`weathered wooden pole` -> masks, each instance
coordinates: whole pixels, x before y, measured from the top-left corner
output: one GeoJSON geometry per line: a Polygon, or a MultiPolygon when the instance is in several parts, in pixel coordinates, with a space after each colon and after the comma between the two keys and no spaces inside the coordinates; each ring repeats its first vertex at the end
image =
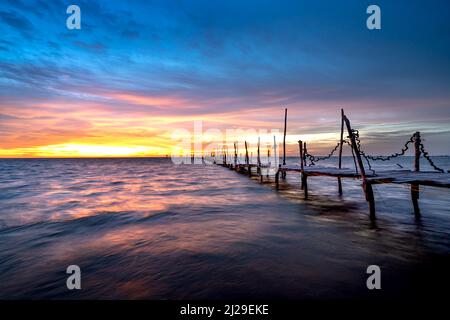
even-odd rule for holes
{"type": "Polygon", "coordinates": [[[421,153],[420,149],[421,141],[420,132],[416,132],[415,134],[414,143],[415,141],[414,147],[415,145],[415,161],[414,163],[415,171],[418,172],[420,171],[420,157],[421,153]]]}
{"type": "Polygon", "coordinates": [[[344,119],[350,139],[352,148],[353,148],[356,157],[360,172],[361,177],[363,181],[363,190],[365,194],[366,201],[368,201],[369,205],[370,217],[373,221],[375,218],[375,204],[372,185],[367,179],[363,163],[361,157],[360,151],[357,146],[355,137],[351,127],[350,122],[344,114],[344,119]]]}
{"type": "Polygon", "coordinates": [[[287,108],[285,108],[284,128],[283,145],[283,165],[286,165],[286,140],[287,122],[287,108]]]}
{"type": "Polygon", "coordinates": [[[235,140],[234,145],[234,166],[236,169],[237,165],[237,160],[238,152],[237,147],[237,143],[235,140]]]}
{"type": "Polygon", "coordinates": [[[304,165],[306,165],[306,159],[307,151],[306,142],[303,142],[303,157],[304,165]]]}
{"type": "Polygon", "coordinates": [[[245,147],[245,162],[248,166],[249,162],[249,158],[248,151],[247,141],[244,141],[245,147]]]}
{"type": "MultiPolygon", "coordinates": [[[[342,160],[343,142],[344,123],[344,118],[343,120],[344,115],[344,111],[345,110],[341,109],[341,127],[340,138],[339,157],[339,161],[338,166],[340,170],[342,167],[342,160]]],[[[341,178],[338,178],[338,191],[339,195],[342,195],[342,185],[341,178]]]]}
{"type": "Polygon", "coordinates": [[[355,155],[353,148],[352,146],[351,148],[352,156],[354,163],[356,173],[358,176],[358,168],[355,155]]]}
{"type": "Polygon", "coordinates": [[[270,155],[270,149],[268,146],[267,151],[268,162],[267,164],[268,166],[266,170],[266,176],[268,179],[269,175],[269,172],[271,164],[270,155]]]}
{"type": "MultiPolygon", "coordinates": [[[[304,171],[302,174],[302,183],[301,183],[303,187],[304,193],[304,198],[307,199],[308,197],[308,190],[307,179],[307,175],[304,171]]],[[[303,155],[305,163],[306,165],[306,161],[307,147],[306,142],[304,142],[303,145],[303,155]]]]}
{"type": "Polygon", "coordinates": [[[274,143],[273,147],[274,151],[274,164],[276,172],[275,175],[276,188],[278,191],[279,187],[279,174],[280,170],[277,159],[278,156],[277,151],[276,136],[274,136],[274,143]]]}
{"type": "Polygon", "coordinates": [[[303,162],[303,142],[300,140],[298,141],[299,147],[300,162],[301,174],[300,172],[301,178],[301,189],[302,191],[304,187],[303,184],[303,171],[304,167],[303,162]]]}
{"type": "Polygon", "coordinates": [[[257,173],[260,174],[261,174],[261,169],[260,152],[260,137],[258,137],[257,154],[257,173]]]}
{"type": "Polygon", "coordinates": [[[274,143],[273,147],[274,151],[274,164],[277,169],[279,167],[278,162],[280,160],[276,158],[278,158],[277,149],[276,136],[274,136],[274,143]]]}
{"type": "MultiPolygon", "coordinates": [[[[287,122],[287,108],[285,108],[284,128],[283,145],[283,165],[286,165],[286,140],[287,122]]],[[[284,178],[286,177],[286,173],[287,172],[283,171],[282,176],[284,178]]]]}
{"type": "Polygon", "coordinates": [[[248,151],[248,145],[246,140],[245,142],[246,158],[247,169],[248,171],[249,176],[251,176],[251,170],[248,151]]]}
{"type": "Polygon", "coordinates": [[[226,166],[227,164],[226,151],[225,146],[223,146],[223,165],[226,166]]]}
{"type": "MultiPolygon", "coordinates": [[[[420,132],[415,132],[414,137],[415,156],[414,163],[414,171],[419,173],[420,169],[420,157],[421,153],[420,148],[421,143],[420,132]]],[[[419,193],[420,189],[418,184],[411,184],[411,194],[414,210],[415,215],[416,217],[420,217],[420,210],[418,201],[419,197],[419,193]]]]}
{"type": "Polygon", "coordinates": [[[300,140],[298,141],[299,147],[300,163],[301,170],[305,169],[304,168],[303,163],[303,145],[302,140],[300,140]]]}

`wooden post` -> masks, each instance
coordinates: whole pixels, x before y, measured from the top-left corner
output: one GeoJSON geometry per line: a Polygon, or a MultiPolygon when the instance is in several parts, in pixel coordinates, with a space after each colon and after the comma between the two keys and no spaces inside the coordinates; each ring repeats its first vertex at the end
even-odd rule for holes
{"type": "Polygon", "coordinates": [[[278,190],[279,188],[279,172],[281,172],[277,169],[275,176],[276,189],[278,190]]]}
{"type": "Polygon", "coordinates": [[[273,147],[274,151],[274,165],[277,170],[278,168],[278,160],[280,160],[276,158],[278,157],[277,151],[276,136],[274,136],[274,143],[273,147]]]}
{"type": "Polygon", "coordinates": [[[285,112],[284,127],[283,147],[283,165],[286,165],[286,139],[287,121],[287,108],[285,108],[285,112]]]}
{"type": "Polygon", "coordinates": [[[249,160],[248,149],[247,141],[243,142],[245,143],[245,153],[246,151],[245,156],[245,161],[247,165],[249,164],[249,160]]]}
{"type": "Polygon", "coordinates": [[[304,198],[307,199],[308,199],[308,189],[307,178],[307,174],[303,172],[302,175],[302,182],[304,193],[304,198]]]}
{"type": "Polygon", "coordinates": [[[269,172],[271,163],[270,156],[270,150],[268,146],[267,150],[268,164],[267,162],[268,167],[266,169],[266,176],[268,179],[269,175],[269,172]]]}
{"type": "MultiPolygon", "coordinates": [[[[285,108],[285,112],[284,127],[283,144],[283,165],[286,165],[286,140],[287,122],[287,108],[285,108]]],[[[285,179],[286,177],[286,171],[282,171],[282,178],[285,179]]]]}
{"type": "Polygon", "coordinates": [[[263,182],[263,177],[261,167],[260,149],[260,137],[258,137],[258,141],[257,154],[257,173],[259,174],[260,178],[260,182],[263,182]]]}
{"type": "MultiPolygon", "coordinates": [[[[343,141],[344,123],[344,118],[343,120],[344,115],[344,111],[345,110],[341,109],[341,125],[340,140],[339,157],[339,161],[338,166],[340,170],[342,167],[342,159],[343,141]]],[[[341,178],[338,178],[338,191],[339,195],[342,195],[342,185],[341,178]]]]}
{"type": "Polygon", "coordinates": [[[224,145],[223,148],[223,163],[225,167],[227,165],[226,150],[224,145]]]}
{"type": "Polygon", "coordinates": [[[274,151],[274,164],[276,172],[275,175],[276,188],[278,191],[279,187],[279,172],[280,172],[277,159],[277,151],[276,136],[274,136],[274,143],[273,147],[274,151]]]}
{"type": "Polygon", "coordinates": [[[304,165],[306,165],[306,159],[307,149],[306,142],[304,142],[303,145],[303,157],[304,165]]]}
{"type": "Polygon", "coordinates": [[[356,173],[358,176],[358,168],[355,156],[355,154],[352,146],[351,148],[352,156],[354,163],[356,173]]]}
{"type": "Polygon", "coordinates": [[[237,142],[234,142],[234,166],[236,169],[237,163],[237,157],[238,153],[237,148],[237,142]]]}
{"type": "Polygon", "coordinates": [[[421,141],[420,132],[415,132],[415,136],[414,140],[415,144],[414,143],[415,149],[415,161],[414,163],[415,171],[418,172],[420,171],[420,157],[421,153],[420,149],[421,141]]]}
{"type": "MultiPolygon", "coordinates": [[[[304,171],[302,174],[302,184],[304,192],[304,198],[307,199],[308,197],[308,192],[307,179],[307,175],[304,171]]],[[[304,142],[303,145],[303,150],[304,164],[306,164],[306,160],[307,148],[306,142],[304,142]]]]}
{"type": "Polygon", "coordinates": [[[303,171],[304,167],[303,162],[303,143],[300,139],[298,142],[299,146],[300,163],[301,171],[300,176],[301,174],[301,189],[302,191],[304,187],[303,182],[303,171]]]}
{"type": "Polygon", "coordinates": [[[248,145],[246,140],[245,142],[246,156],[246,160],[247,168],[249,176],[251,176],[251,170],[248,151],[248,145]]]}
{"type": "Polygon", "coordinates": [[[301,140],[298,141],[299,145],[299,149],[300,161],[300,165],[302,171],[304,169],[303,162],[303,144],[301,140]]]}
{"type": "MultiPolygon", "coordinates": [[[[415,132],[414,137],[415,156],[414,163],[414,171],[419,173],[420,169],[420,157],[421,153],[420,148],[421,140],[420,136],[420,132],[415,132]]],[[[416,217],[420,217],[420,210],[418,202],[420,189],[418,184],[411,184],[411,195],[413,204],[414,212],[416,217]]]]}
{"type": "Polygon", "coordinates": [[[373,220],[375,219],[375,205],[372,185],[367,179],[365,171],[360,152],[357,146],[355,137],[351,127],[349,119],[344,115],[344,119],[350,139],[352,148],[356,157],[360,172],[361,177],[363,181],[363,190],[365,194],[366,201],[370,202],[369,203],[370,218],[373,220]]]}
{"type": "Polygon", "coordinates": [[[361,156],[359,150],[358,150],[355,137],[351,127],[350,122],[346,116],[344,114],[344,119],[347,129],[350,139],[351,145],[355,152],[356,160],[357,158],[357,163],[359,167],[360,173],[363,179],[366,179],[365,171],[361,156]]]}
{"type": "Polygon", "coordinates": [[[261,169],[260,152],[260,137],[258,137],[257,154],[257,173],[261,175],[261,169]]]}

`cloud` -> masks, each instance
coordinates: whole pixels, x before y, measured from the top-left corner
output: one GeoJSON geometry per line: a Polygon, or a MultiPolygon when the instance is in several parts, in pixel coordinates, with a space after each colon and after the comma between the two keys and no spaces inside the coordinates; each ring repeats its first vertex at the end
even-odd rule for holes
{"type": "Polygon", "coordinates": [[[33,32],[34,28],[33,24],[24,16],[13,11],[0,11],[0,21],[11,28],[19,32],[23,36],[27,39],[31,37],[31,33],[33,32]]]}
{"type": "Polygon", "coordinates": [[[7,30],[0,41],[0,123],[8,133],[9,145],[39,134],[35,130],[43,132],[35,142],[44,143],[45,132],[53,143],[62,143],[78,136],[73,128],[80,126],[87,134],[79,139],[91,139],[93,135],[113,135],[117,140],[121,134],[132,142],[132,137],[123,133],[136,127],[161,131],[163,137],[169,130],[190,126],[193,120],[202,119],[209,125],[220,127],[281,127],[283,107],[289,107],[289,135],[313,134],[322,137],[339,129],[339,110],[343,106],[357,127],[373,134],[366,139],[383,147],[385,137],[392,138],[420,128],[431,134],[438,132],[450,139],[446,126],[450,120],[450,82],[449,43],[443,40],[450,25],[447,14],[450,4],[442,1],[433,5],[400,1],[380,1],[379,5],[389,14],[383,15],[383,31],[371,34],[365,27],[365,9],[363,4],[351,2],[345,4],[321,1],[287,1],[280,5],[272,1],[178,2],[159,1],[143,2],[110,1],[106,2],[78,1],[82,11],[82,29],[74,31],[65,27],[67,1],[20,1],[6,0],[0,14],[3,29],[7,30]],[[394,16],[408,18],[407,24],[394,16]]]}

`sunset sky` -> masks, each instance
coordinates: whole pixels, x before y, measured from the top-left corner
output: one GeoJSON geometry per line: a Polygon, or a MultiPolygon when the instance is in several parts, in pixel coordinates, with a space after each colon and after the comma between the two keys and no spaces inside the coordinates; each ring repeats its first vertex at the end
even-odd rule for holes
{"type": "Polygon", "coordinates": [[[374,155],[397,152],[414,131],[421,131],[431,154],[450,154],[450,1],[246,1],[133,1],[45,1],[1,0],[0,10],[0,157],[91,156],[153,156],[169,154],[176,143],[171,137],[176,129],[193,130],[193,121],[203,121],[203,129],[282,129],[284,107],[288,107],[288,152],[297,155],[296,141],[300,138],[307,140],[315,153],[325,153],[338,140],[340,107],[345,109],[355,128],[360,129],[364,148],[374,155]],[[371,4],[379,4],[382,14],[382,30],[366,29],[366,7],[371,4]],[[72,3],[81,7],[81,30],[68,30],[66,9],[72,3]]]}

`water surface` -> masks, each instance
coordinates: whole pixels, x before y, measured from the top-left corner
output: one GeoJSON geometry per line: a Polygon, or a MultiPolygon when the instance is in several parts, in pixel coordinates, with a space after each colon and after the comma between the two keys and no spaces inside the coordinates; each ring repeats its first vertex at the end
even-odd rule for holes
{"type": "MultiPolygon", "coordinates": [[[[359,180],[343,180],[344,196],[338,197],[336,178],[309,178],[310,200],[303,200],[298,175],[289,173],[279,192],[274,191],[273,178],[263,183],[219,166],[187,165],[174,166],[168,159],[142,159],[2,159],[0,163],[0,298],[186,299],[209,298],[274,298],[309,299],[363,298],[372,296],[394,298],[432,295],[434,288],[448,282],[450,242],[450,207],[448,190],[425,187],[421,188],[420,202],[422,216],[419,220],[414,217],[409,188],[395,185],[375,186],[377,222],[370,222],[359,180]],[[373,263],[382,267],[382,291],[376,293],[366,290],[366,267],[373,263]],[[66,287],[66,267],[73,264],[79,265],[82,271],[82,291],[69,291],[66,287]]],[[[397,161],[412,163],[411,159],[405,158],[397,161]]],[[[442,158],[440,164],[448,164],[448,158],[442,158]]]]}

